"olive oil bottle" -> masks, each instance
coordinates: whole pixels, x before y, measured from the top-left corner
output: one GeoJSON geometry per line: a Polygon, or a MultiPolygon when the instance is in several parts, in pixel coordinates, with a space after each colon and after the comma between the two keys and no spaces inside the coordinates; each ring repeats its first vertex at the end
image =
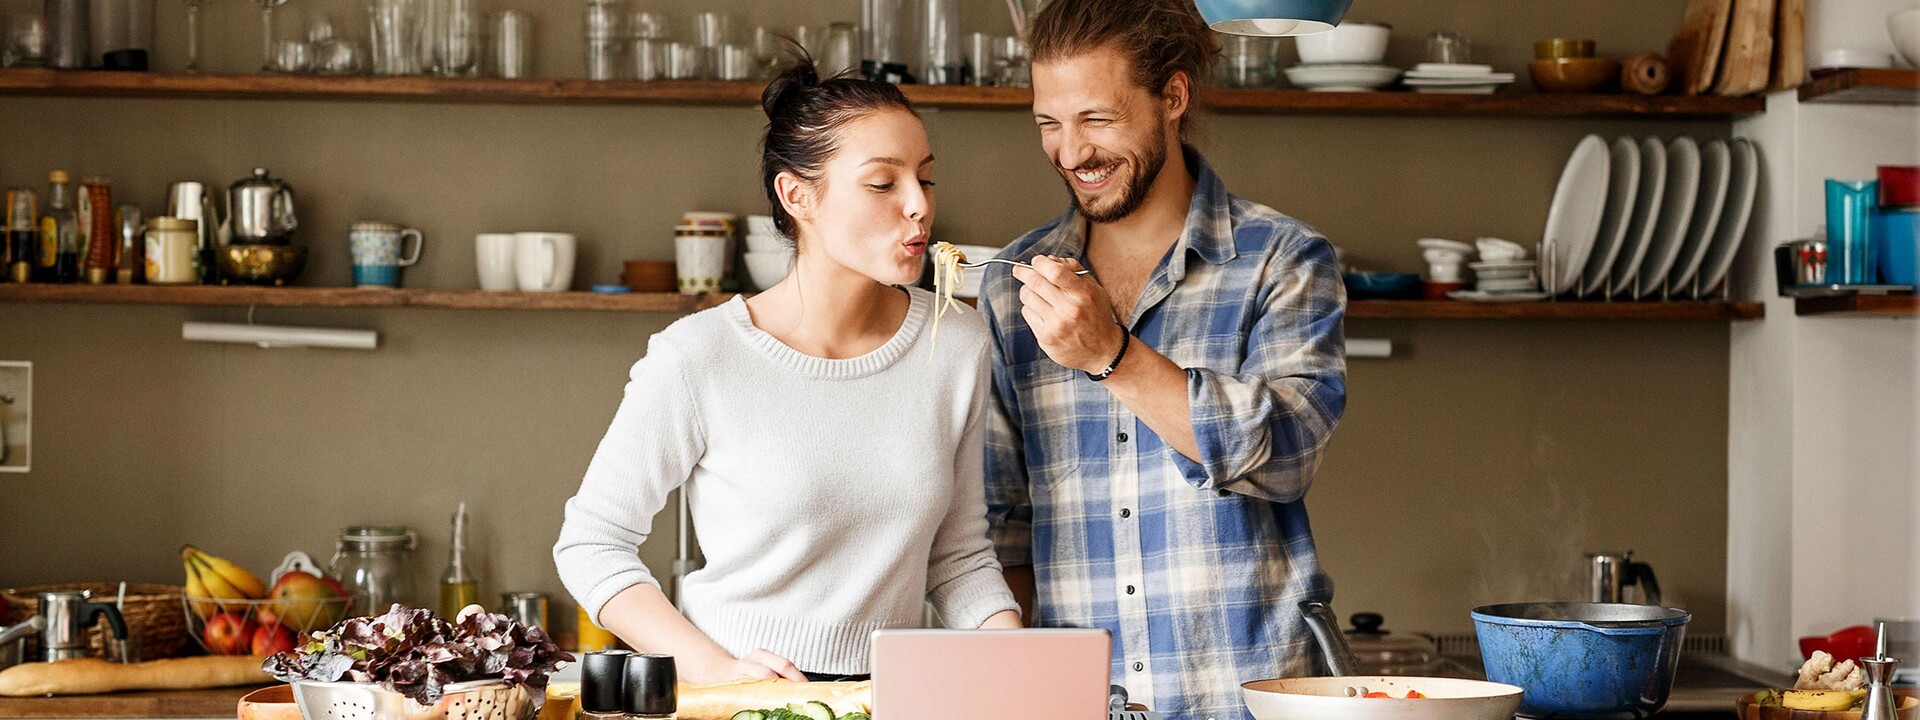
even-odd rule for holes
{"type": "Polygon", "coordinates": [[[480,601],[480,581],[466,568],[467,512],[465,503],[461,501],[452,521],[453,525],[449,565],[440,579],[438,614],[449,621],[455,620],[462,609],[480,601]]]}

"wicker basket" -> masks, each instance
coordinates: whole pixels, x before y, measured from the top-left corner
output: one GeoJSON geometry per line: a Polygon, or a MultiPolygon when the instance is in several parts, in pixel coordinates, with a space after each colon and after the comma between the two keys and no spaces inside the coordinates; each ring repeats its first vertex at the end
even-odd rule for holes
{"type": "MultiPolygon", "coordinates": [[[[129,583],[121,613],[128,627],[130,643],[141,660],[163,659],[181,656],[191,647],[186,620],[181,611],[184,587],[159,584],[129,583]]],[[[0,600],[4,601],[11,622],[19,622],[37,614],[37,592],[82,590],[91,592],[92,602],[113,603],[118,597],[119,583],[70,583],[17,588],[0,591],[0,600]]],[[[95,656],[104,656],[103,634],[110,631],[103,621],[90,630],[90,646],[95,656]]]]}

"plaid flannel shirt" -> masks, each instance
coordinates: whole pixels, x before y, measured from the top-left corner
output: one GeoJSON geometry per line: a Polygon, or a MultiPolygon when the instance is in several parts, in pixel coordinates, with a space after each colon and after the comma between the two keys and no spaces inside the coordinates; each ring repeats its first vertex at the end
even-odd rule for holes
{"type": "MultiPolygon", "coordinates": [[[[1039,585],[1033,614],[1039,626],[1103,627],[1113,634],[1112,679],[1171,720],[1249,720],[1238,687],[1244,681],[1310,673],[1314,646],[1296,605],[1307,599],[1331,600],[1331,583],[1319,567],[1303,501],[1319,458],[1345,406],[1344,291],[1331,244],[1311,227],[1266,207],[1231,196],[1197,151],[1184,153],[1197,184],[1182,234],[1147,282],[1127,326],[1136,338],[1187,370],[1187,397],[1201,456],[1197,462],[1178,454],[1099,384],[1048,359],[1020,314],[1019,287],[1004,265],[985,272],[980,307],[993,331],[994,393],[985,462],[990,531],[1004,565],[1032,565],[1039,585]]],[[[1000,256],[1017,260],[1046,255],[1085,259],[1085,219],[1072,212],[1022,237],[1000,256]]]]}

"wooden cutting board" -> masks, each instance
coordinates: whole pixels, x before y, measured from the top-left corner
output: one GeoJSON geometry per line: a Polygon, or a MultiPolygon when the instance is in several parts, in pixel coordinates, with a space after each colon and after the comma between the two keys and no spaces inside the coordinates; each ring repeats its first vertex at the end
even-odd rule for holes
{"type": "Polygon", "coordinates": [[[1770,89],[1777,91],[1795,88],[1803,84],[1807,72],[1805,39],[1806,29],[1805,9],[1806,0],[1779,0],[1776,16],[1772,78],[1770,89]]]}
{"type": "Polygon", "coordinates": [[[1684,18],[1679,30],[1669,47],[1668,57],[1677,81],[1675,86],[1685,95],[1700,95],[1712,88],[1722,51],[1733,0],[1689,0],[1684,18]]]}
{"type": "Polygon", "coordinates": [[[1777,0],[1734,0],[1733,12],[1729,22],[1724,52],[1714,91],[1716,95],[1737,97],[1754,94],[1766,90],[1772,69],[1774,19],[1777,0]]]}

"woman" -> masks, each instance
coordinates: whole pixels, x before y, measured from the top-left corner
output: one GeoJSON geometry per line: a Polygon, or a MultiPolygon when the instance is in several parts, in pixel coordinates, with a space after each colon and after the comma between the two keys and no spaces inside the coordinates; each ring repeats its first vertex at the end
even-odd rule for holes
{"type": "Polygon", "coordinates": [[[684,318],[652,338],[577,494],[569,503],[554,557],[564,584],[598,623],[642,651],[672,654],[684,681],[866,675],[869,637],[876,629],[917,626],[927,599],[950,627],[1018,628],[1017,609],[987,539],[981,475],[987,390],[986,328],[976,314],[948,315],[932,348],[933,295],[909,286],[921,273],[933,211],[932,157],[924,128],[896,86],[853,79],[819,80],[811,61],[803,60],[769,85],[761,100],[770,122],[763,143],[762,178],[780,231],[797,244],[795,269],[765,293],[684,318]],[[682,610],[676,612],[636,554],[670,491],[685,485],[707,565],[685,578],[682,610]]]}

